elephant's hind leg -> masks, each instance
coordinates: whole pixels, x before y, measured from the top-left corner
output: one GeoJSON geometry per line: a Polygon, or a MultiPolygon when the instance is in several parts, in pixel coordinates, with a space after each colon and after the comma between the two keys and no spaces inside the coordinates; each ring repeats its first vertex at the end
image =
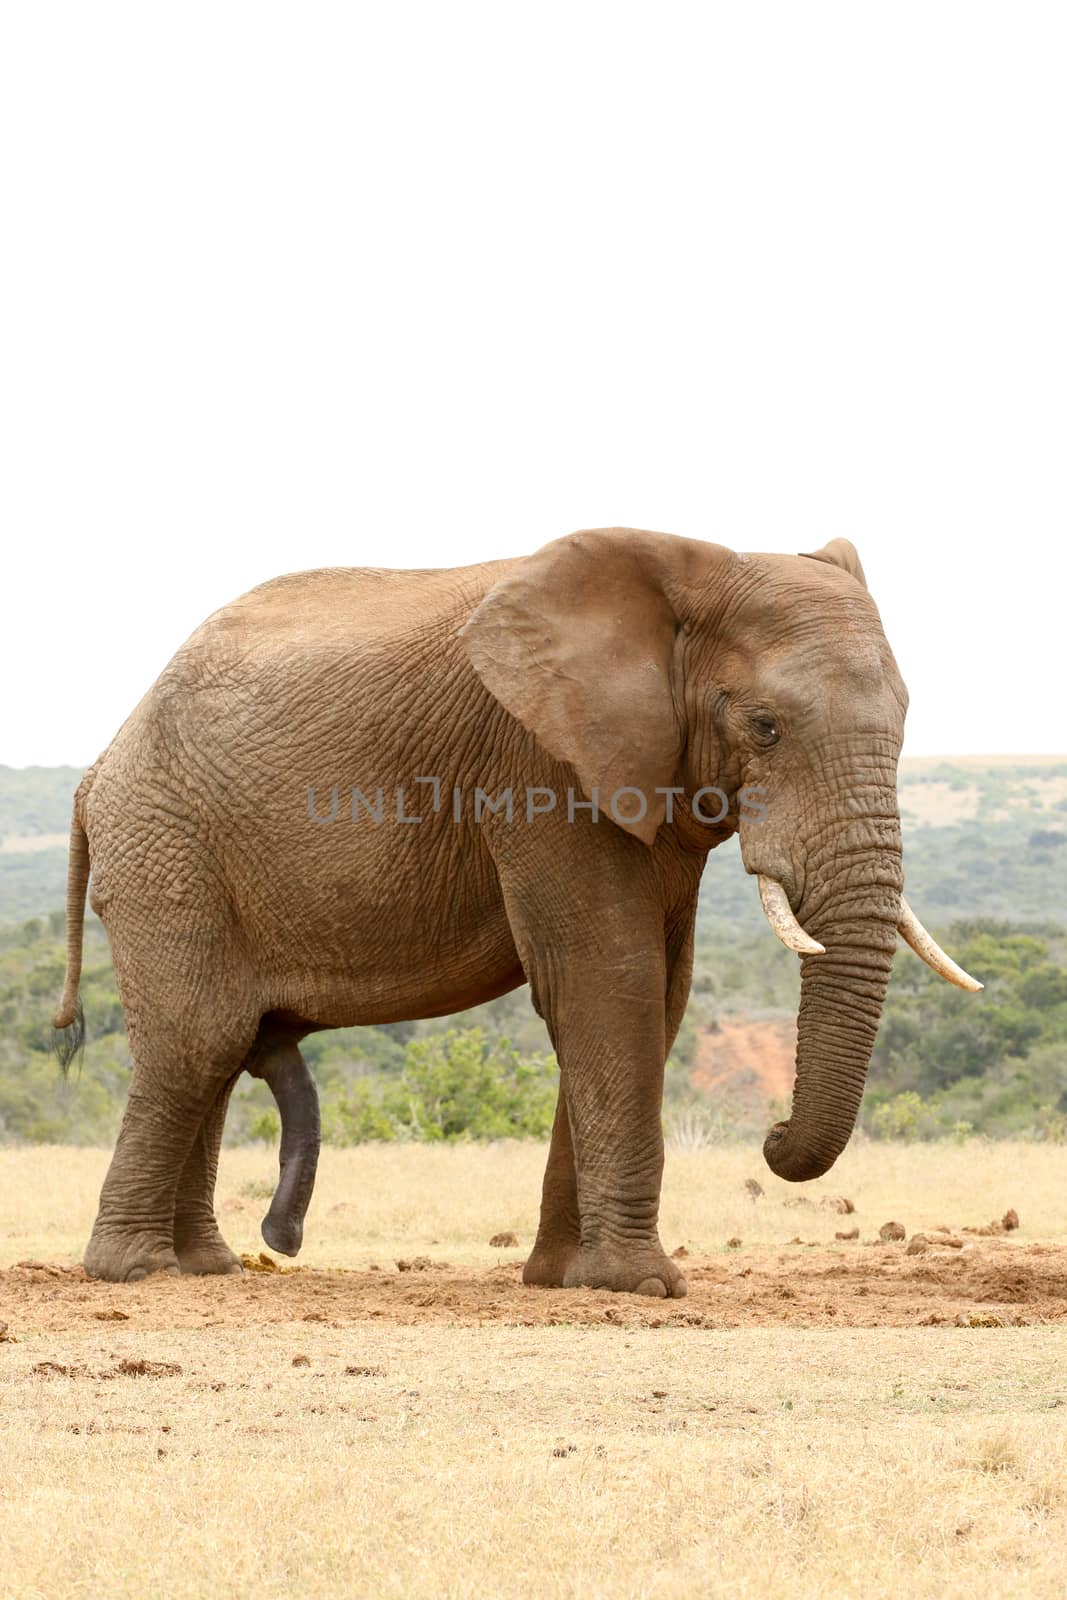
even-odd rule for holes
{"type": "MultiPolygon", "coordinates": [[[[268,1082],[282,1115],[279,1187],[261,1228],[269,1248],[296,1256],[302,1243],[303,1221],[314,1185],[320,1134],[316,1089],[292,1033],[265,1018],[242,1065],[250,1074],[268,1082]]],[[[213,1206],[219,1153],[227,1108],[235,1079],[223,1085],[204,1119],[187,1158],[179,1181],[174,1214],[174,1247],[183,1274],[228,1274],[241,1272],[241,1263],[220,1234],[213,1206]]]]}
{"type": "MultiPolygon", "coordinates": [[[[189,1003],[181,1009],[180,1020],[166,1021],[123,996],[135,1066],[126,1110],[84,1261],[87,1275],[112,1281],[133,1281],[155,1272],[182,1271],[182,1255],[190,1264],[212,1241],[208,1253],[224,1263],[207,1218],[213,1222],[210,1196],[229,1086],[238,1075],[259,1023],[250,999],[230,989],[210,1002],[202,969],[188,985],[189,1003]]],[[[173,973],[178,961],[167,951],[173,973]]]]}
{"type": "Polygon", "coordinates": [[[214,1195],[219,1155],[226,1113],[234,1079],[222,1086],[200,1127],[181,1173],[176,1196],[173,1241],[182,1274],[236,1274],[242,1270],[240,1261],[221,1236],[214,1209],[214,1195]]]}

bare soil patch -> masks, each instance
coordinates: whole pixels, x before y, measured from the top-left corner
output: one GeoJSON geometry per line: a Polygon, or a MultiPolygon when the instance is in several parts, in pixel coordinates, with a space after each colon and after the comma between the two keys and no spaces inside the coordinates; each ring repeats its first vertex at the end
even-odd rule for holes
{"type": "Polygon", "coordinates": [[[749,1089],[754,1110],[770,1099],[789,1101],[793,1087],[797,1030],[795,1018],[755,1020],[740,1015],[723,1017],[715,1031],[701,1034],[691,1081],[694,1087],[713,1096],[729,1090],[732,1096],[749,1089]]]}
{"type": "Polygon", "coordinates": [[[15,1340],[24,1331],[58,1333],[100,1328],[101,1323],[121,1321],[127,1331],[255,1327],[300,1321],[342,1327],[369,1320],[398,1326],[499,1324],[523,1327],[615,1325],[642,1328],[844,1327],[988,1326],[1067,1321],[1067,1246],[981,1238],[960,1247],[930,1237],[925,1251],[909,1254],[903,1242],[843,1242],[836,1246],[798,1244],[772,1249],[731,1248],[728,1255],[687,1257],[688,1297],[669,1303],[596,1291],[530,1289],[521,1284],[521,1264],[508,1261],[483,1270],[420,1257],[416,1270],[398,1271],[395,1261],[366,1270],[293,1269],[246,1273],[240,1278],[176,1278],[162,1275],[131,1286],[88,1281],[80,1267],[36,1260],[0,1273],[0,1310],[15,1340]]]}

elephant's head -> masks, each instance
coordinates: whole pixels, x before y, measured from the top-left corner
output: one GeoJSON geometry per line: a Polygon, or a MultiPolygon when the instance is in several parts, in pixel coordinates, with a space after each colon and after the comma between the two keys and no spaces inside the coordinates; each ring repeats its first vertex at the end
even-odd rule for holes
{"type": "Polygon", "coordinates": [[[771,1130],[763,1149],[770,1168],[790,1181],[814,1178],[832,1166],[854,1128],[899,931],[934,968],[963,987],[981,987],[955,967],[918,924],[905,903],[896,783],[907,696],[854,547],[840,538],[809,556],[741,555],[707,543],[618,528],[573,534],[520,561],[493,588],[463,630],[464,647],[484,684],[556,757],[572,765],[587,795],[597,789],[601,803],[624,787],[641,791],[618,825],[651,848],[666,817],[672,788],[684,789],[686,800],[674,802],[674,826],[687,844],[713,843],[723,834],[698,818],[692,804],[701,789],[715,786],[731,799],[724,827],[739,830],[745,869],[759,876],[761,898],[775,932],[803,957],[797,1068],[792,1116],[771,1130]],[[749,807],[740,798],[745,788],[763,791],[749,807]]]}

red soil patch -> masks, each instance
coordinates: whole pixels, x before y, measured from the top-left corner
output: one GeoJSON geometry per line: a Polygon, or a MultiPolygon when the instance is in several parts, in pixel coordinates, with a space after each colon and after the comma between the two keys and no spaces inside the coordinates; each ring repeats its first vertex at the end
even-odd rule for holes
{"type": "Polygon", "coordinates": [[[793,1089],[797,1029],[795,1019],[755,1021],[742,1016],[723,1017],[716,1030],[701,1033],[691,1081],[693,1087],[707,1094],[727,1094],[732,1098],[750,1099],[760,1105],[771,1099],[789,1102],[793,1089]]]}

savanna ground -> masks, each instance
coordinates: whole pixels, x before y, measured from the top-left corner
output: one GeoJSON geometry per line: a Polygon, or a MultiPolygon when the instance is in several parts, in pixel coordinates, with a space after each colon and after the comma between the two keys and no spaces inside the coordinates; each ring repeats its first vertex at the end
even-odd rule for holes
{"type": "MultiPolygon", "coordinates": [[[[150,1279],[132,1286],[91,1284],[74,1264],[88,1232],[107,1154],[73,1149],[0,1150],[0,1396],[0,1593],[20,1596],[693,1596],[1061,1596],[1067,1586],[1067,1148],[970,1142],[960,1146],[855,1144],[826,1179],[798,1191],[770,1177],[755,1149],[712,1149],[669,1156],[661,1231],[668,1249],[684,1248],[691,1292],[683,1301],[522,1289],[519,1267],[532,1238],[544,1151],[535,1146],[366,1148],[325,1152],[299,1272],[251,1271],[230,1280],[150,1279]],[[924,1250],[878,1239],[889,1220],[930,1237],[924,1250]],[[1021,1226],[1006,1233],[968,1233],[1014,1208],[1021,1226]],[[517,1245],[490,1247],[490,1237],[511,1232],[517,1245]]],[[[275,1168],[270,1151],[225,1152],[217,1194],[229,1242],[262,1267],[258,1227],[275,1168]]]]}

